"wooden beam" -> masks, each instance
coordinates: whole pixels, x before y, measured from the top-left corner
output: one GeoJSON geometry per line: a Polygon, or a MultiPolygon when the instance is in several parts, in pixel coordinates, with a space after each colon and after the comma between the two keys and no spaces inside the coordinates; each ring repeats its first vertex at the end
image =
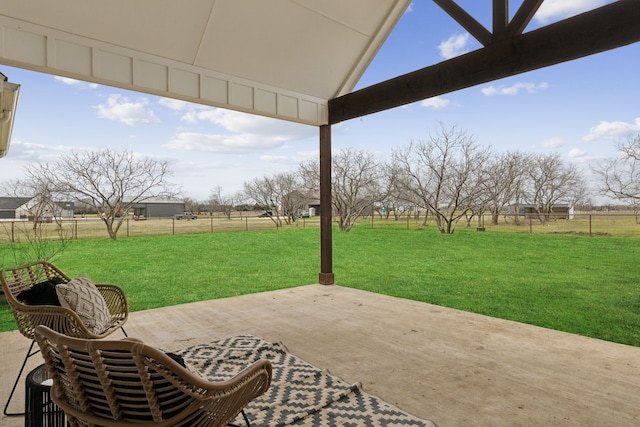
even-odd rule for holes
{"type": "Polygon", "coordinates": [[[509,16],[508,9],[508,0],[493,0],[493,35],[494,39],[497,37],[502,37],[506,34],[506,30],[508,23],[509,16]]]}
{"type": "Polygon", "coordinates": [[[320,127],[320,192],[320,241],[321,271],[319,274],[319,283],[325,285],[330,285],[334,284],[334,275],[332,269],[332,212],[333,212],[331,200],[332,196],[331,185],[331,128],[328,124],[320,127]]]}
{"type": "Polygon", "coordinates": [[[507,28],[507,34],[514,35],[522,34],[539,8],[542,4],[544,0],[524,0],[509,24],[507,28]]]}
{"type": "MultiPolygon", "coordinates": [[[[640,41],[640,8],[637,0],[619,0],[608,5],[518,36],[509,36],[478,50],[411,73],[406,74],[328,101],[329,124],[333,124],[451,92],[495,80],[613,49],[640,41]]],[[[629,58],[629,67],[634,66],[636,58],[629,58]]]]}
{"type": "Polygon", "coordinates": [[[486,46],[492,42],[492,34],[481,24],[470,15],[456,3],[452,0],[432,0],[455,20],[475,38],[482,44],[486,46]]]}

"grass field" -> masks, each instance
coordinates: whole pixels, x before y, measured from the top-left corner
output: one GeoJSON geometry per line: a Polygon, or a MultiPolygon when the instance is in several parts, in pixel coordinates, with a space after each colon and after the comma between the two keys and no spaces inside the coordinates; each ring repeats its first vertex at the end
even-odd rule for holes
{"type": "MultiPolygon", "coordinates": [[[[453,235],[441,235],[433,227],[413,229],[393,228],[373,228],[363,222],[350,233],[334,232],[334,271],[337,284],[532,324],[640,347],[640,249],[637,239],[594,236],[480,232],[464,229],[453,235]]],[[[130,238],[116,240],[75,240],[54,263],[71,276],[86,275],[95,281],[117,284],[125,290],[133,310],[138,310],[316,283],[319,270],[319,230],[315,228],[295,228],[244,233],[222,233],[130,238]]],[[[0,330],[10,330],[16,327],[6,304],[0,304],[0,330]]],[[[12,257],[10,245],[0,245],[0,262],[10,266],[12,257]]]]}

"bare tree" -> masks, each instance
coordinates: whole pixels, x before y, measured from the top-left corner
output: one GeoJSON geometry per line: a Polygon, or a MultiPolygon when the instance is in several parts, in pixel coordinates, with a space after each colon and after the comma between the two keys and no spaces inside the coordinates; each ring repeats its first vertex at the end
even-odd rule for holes
{"type": "Polygon", "coordinates": [[[236,204],[242,203],[242,195],[239,193],[230,194],[230,195],[223,193],[222,187],[216,186],[211,191],[208,203],[209,208],[211,212],[221,212],[226,218],[230,220],[236,204]]]}
{"type": "Polygon", "coordinates": [[[55,190],[51,181],[52,177],[44,175],[25,180],[13,180],[10,185],[14,192],[14,196],[19,197],[22,195],[29,195],[32,199],[27,203],[26,207],[33,218],[33,229],[36,230],[40,223],[47,221],[51,222],[55,221],[61,228],[61,216],[56,214],[59,209],[58,204],[61,201],[55,202],[56,195],[55,190]]]}
{"type": "Polygon", "coordinates": [[[576,166],[564,164],[558,153],[549,155],[540,155],[532,157],[527,168],[525,197],[528,204],[533,206],[541,223],[547,222],[552,216],[554,207],[561,203],[574,204],[586,196],[586,186],[580,172],[576,166]]]}
{"type": "Polygon", "coordinates": [[[402,183],[402,171],[398,162],[388,162],[380,165],[378,202],[380,206],[380,209],[384,208],[384,215],[381,211],[379,214],[387,219],[392,215],[396,221],[400,219],[400,215],[404,212],[408,214],[417,203],[411,199],[411,195],[407,194],[402,183]]]}
{"type": "Polygon", "coordinates": [[[601,194],[631,205],[636,206],[640,204],[640,133],[629,137],[626,141],[618,143],[619,156],[595,166],[591,168],[595,174],[600,177],[600,184],[599,191],[601,194]]]}
{"type": "Polygon", "coordinates": [[[169,197],[174,195],[167,180],[170,174],[168,162],[147,158],[139,158],[133,153],[127,150],[120,152],[106,149],[101,151],[75,151],[52,164],[38,164],[27,167],[27,181],[37,182],[48,179],[53,193],[90,205],[96,210],[106,227],[110,238],[116,239],[117,234],[127,215],[132,209],[134,205],[152,197],[169,197]]]}
{"type": "Polygon", "coordinates": [[[405,190],[433,214],[440,232],[446,234],[454,233],[457,223],[474,205],[478,205],[483,194],[484,167],[490,154],[490,150],[479,147],[472,136],[454,126],[447,127],[441,123],[438,131],[426,141],[413,142],[406,147],[395,151],[392,159],[402,168],[405,190]]]}
{"type": "MultiPolygon", "coordinates": [[[[349,148],[335,153],[332,157],[332,205],[338,215],[337,222],[341,231],[350,231],[356,223],[358,217],[368,208],[372,208],[374,203],[379,197],[379,184],[378,180],[379,168],[373,154],[360,150],[349,148]]],[[[300,173],[309,191],[318,192],[319,176],[319,167],[317,162],[309,161],[300,164],[300,173]]],[[[329,214],[322,211],[322,215],[329,214]]]]}
{"type": "Polygon", "coordinates": [[[505,153],[492,160],[490,160],[485,169],[486,173],[485,178],[485,190],[487,197],[487,207],[491,213],[491,221],[493,225],[498,224],[499,215],[510,203],[514,203],[516,207],[522,202],[522,198],[524,187],[525,176],[531,156],[516,151],[505,153]]]}
{"type": "Polygon", "coordinates": [[[290,172],[284,172],[261,178],[257,178],[244,184],[244,192],[247,198],[253,201],[258,205],[269,207],[274,214],[270,217],[278,226],[282,225],[282,221],[289,224],[297,220],[302,205],[306,200],[306,198],[300,178],[296,173],[290,172]]]}
{"type": "Polygon", "coordinates": [[[190,197],[184,197],[183,199],[185,210],[191,212],[198,213],[202,210],[203,204],[197,200],[190,197]]]}
{"type": "Polygon", "coordinates": [[[73,236],[70,228],[64,229],[60,212],[61,201],[56,201],[48,178],[40,180],[11,180],[7,187],[12,189],[14,197],[23,197],[27,194],[31,199],[26,206],[33,218],[33,223],[31,227],[15,227],[15,223],[11,223],[9,231],[8,224],[3,222],[2,225],[8,235],[13,258],[14,266],[35,261],[49,261],[62,253],[68,247],[73,236]]]}

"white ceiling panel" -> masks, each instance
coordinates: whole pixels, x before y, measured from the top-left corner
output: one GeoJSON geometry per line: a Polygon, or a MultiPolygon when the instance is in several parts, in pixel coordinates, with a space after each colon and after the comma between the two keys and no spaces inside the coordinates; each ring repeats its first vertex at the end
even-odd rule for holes
{"type": "Polygon", "coordinates": [[[328,100],[351,90],[410,2],[405,0],[191,0],[182,2],[165,0],[3,0],[0,9],[0,63],[175,98],[317,125],[327,123],[326,104],[328,100]]]}

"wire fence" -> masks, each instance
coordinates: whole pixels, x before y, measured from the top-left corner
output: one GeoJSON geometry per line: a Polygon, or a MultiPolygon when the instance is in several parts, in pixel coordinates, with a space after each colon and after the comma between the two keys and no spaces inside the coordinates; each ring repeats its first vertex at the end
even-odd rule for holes
{"type": "MultiPolygon", "coordinates": [[[[276,218],[239,216],[230,219],[211,216],[196,219],[154,218],[139,220],[132,218],[125,218],[117,234],[118,238],[149,236],[250,231],[265,230],[269,229],[319,227],[320,222],[319,217],[307,218],[301,218],[288,224],[282,219],[279,223],[276,218]]],[[[0,244],[7,243],[23,243],[46,239],[64,239],[69,240],[110,238],[105,224],[100,218],[86,218],[67,219],[36,223],[24,220],[13,220],[0,222],[0,244]]]]}
{"type": "MultiPolygon", "coordinates": [[[[588,213],[548,215],[539,218],[536,214],[518,215],[500,215],[494,220],[491,215],[486,215],[460,218],[455,230],[469,229],[485,232],[511,232],[535,234],[570,234],[594,236],[640,237],[640,216],[636,213],[588,213]]],[[[401,215],[397,217],[381,218],[372,217],[368,218],[371,227],[402,227],[406,228],[437,227],[434,216],[401,215]]]]}
{"type": "MultiPolygon", "coordinates": [[[[640,215],[632,213],[579,213],[570,215],[549,215],[541,220],[535,215],[501,215],[494,220],[490,215],[463,217],[457,224],[456,231],[469,230],[488,232],[509,232],[539,234],[572,234],[590,236],[640,237],[640,215]]],[[[151,218],[143,220],[125,219],[117,234],[118,238],[166,235],[195,234],[226,232],[242,232],[299,228],[320,228],[320,217],[302,218],[290,223],[280,222],[268,217],[254,217],[243,215],[230,218],[211,216],[200,217],[194,220],[178,220],[174,218],[151,218]]],[[[109,238],[104,222],[97,218],[76,218],[72,219],[38,223],[22,220],[6,220],[0,222],[0,244],[31,242],[44,239],[49,240],[105,239],[109,238]]],[[[383,215],[376,214],[358,218],[357,227],[418,229],[437,226],[433,216],[421,214],[383,215]]]]}

